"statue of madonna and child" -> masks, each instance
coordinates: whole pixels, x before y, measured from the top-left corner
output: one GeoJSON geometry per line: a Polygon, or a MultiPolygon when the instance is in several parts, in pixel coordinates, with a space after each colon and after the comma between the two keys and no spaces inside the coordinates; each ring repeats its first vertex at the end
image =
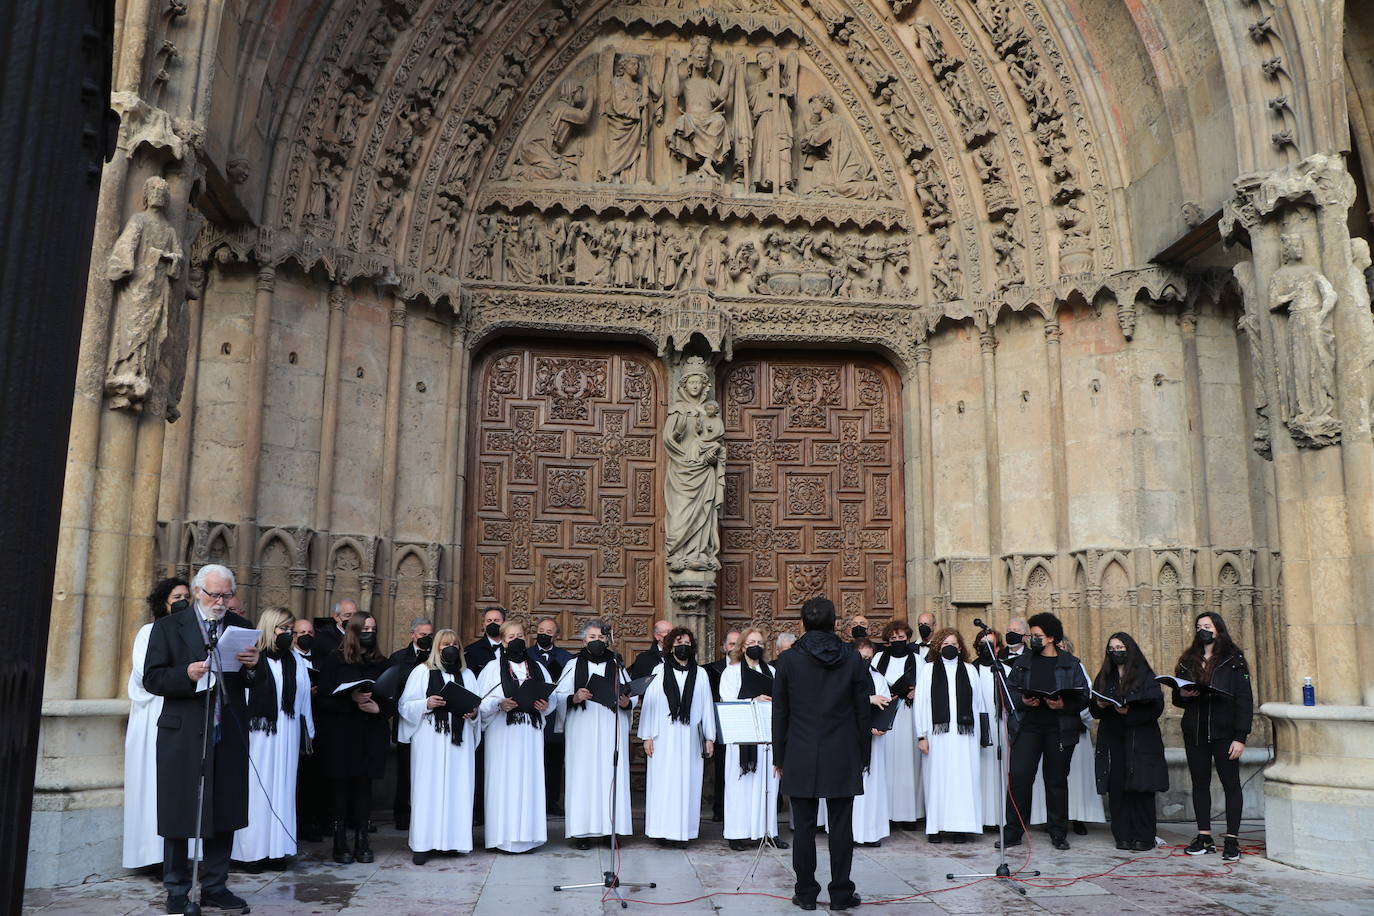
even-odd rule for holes
{"type": "Polygon", "coordinates": [[[712,374],[705,360],[696,356],[686,359],[669,411],[663,437],[668,459],[666,482],[667,521],[666,540],[669,570],[673,572],[718,570],[720,542],[719,525],[725,490],[725,431],[719,403],[711,397],[713,383],[712,374]]]}

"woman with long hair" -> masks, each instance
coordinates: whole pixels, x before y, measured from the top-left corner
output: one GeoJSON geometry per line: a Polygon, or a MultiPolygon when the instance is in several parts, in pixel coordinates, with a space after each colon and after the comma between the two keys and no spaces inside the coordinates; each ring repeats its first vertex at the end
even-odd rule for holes
{"type": "Polygon", "coordinates": [[[231,858],[246,863],[259,863],[265,859],[279,859],[296,854],[296,789],[300,756],[314,734],[309,679],[305,664],[292,649],[294,617],[284,608],[272,607],[261,612],[258,622],[258,647],[262,659],[247,690],[249,769],[249,824],[235,833],[231,858]]]}
{"type": "MultiPolygon", "coordinates": [[[[778,848],[789,848],[778,836],[777,811],[777,778],[773,773],[771,746],[730,744],[725,747],[724,823],[723,834],[733,851],[742,851],[767,835],[778,848]]],[[[728,655],[729,663],[721,675],[720,694],[722,701],[752,700],[758,703],[771,702],[772,667],[766,662],[767,636],[761,629],[752,628],[745,631],[728,655]],[[749,680],[745,680],[745,671],[753,672],[749,680]]]]}
{"type": "Polygon", "coordinates": [[[705,669],[696,664],[696,639],[690,630],[679,626],[664,637],[665,656],[644,696],[638,732],[648,758],[645,827],[646,836],[656,838],[661,846],[676,845],[683,848],[699,834],[703,758],[713,755],[716,735],[710,688],[705,669]]]}
{"type": "Polygon", "coordinates": [[[156,723],[162,709],[163,698],[146,690],[143,684],[143,668],[153,621],[190,606],[190,588],[186,580],[178,577],[161,579],[147,597],[149,616],[135,636],[132,649],[132,664],[127,689],[131,704],[125,740],[123,839],[122,865],[126,868],[138,868],[160,863],[163,859],[163,839],[157,832],[157,812],[156,723]]]}
{"type": "Polygon", "coordinates": [[[550,685],[554,683],[547,670],[528,654],[523,623],[512,619],[500,625],[501,648],[496,658],[487,664],[479,677],[477,693],[484,697],[479,711],[485,746],[485,846],[511,853],[522,853],[543,845],[547,839],[543,728],[550,726],[545,717],[551,707],[548,699],[535,700],[531,709],[520,709],[516,696],[519,687],[533,678],[550,685]]]}
{"type": "Polygon", "coordinates": [[[1208,611],[1196,616],[1193,643],[1181,654],[1174,676],[1194,682],[1198,687],[1174,688],[1172,704],[1182,709],[1182,736],[1192,784],[1192,794],[1198,834],[1185,850],[1190,856],[1216,852],[1211,826],[1211,780],[1214,767],[1225,793],[1226,832],[1224,836],[1223,861],[1237,861],[1240,857],[1238,835],[1243,807],[1240,761],[1253,722],[1253,695],[1246,657],[1233,640],[1221,615],[1208,611]]]}
{"type": "Polygon", "coordinates": [[[398,742],[409,744],[412,796],[416,803],[412,807],[409,829],[409,843],[415,865],[423,865],[434,851],[472,852],[473,846],[473,807],[475,787],[475,750],[481,738],[476,708],[464,714],[448,709],[441,693],[448,684],[455,683],[473,693],[477,693],[477,679],[467,667],[455,630],[445,628],[435,633],[428,658],[411,670],[398,703],[398,742]]]}
{"type": "Polygon", "coordinates": [[[373,782],[383,776],[390,742],[389,716],[394,712],[394,703],[372,690],[373,684],[387,666],[387,657],[379,650],[376,618],[358,612],[349,618],[339,647],[322,660],[319,694],[327,698],[321,706],[329,725],[321,731],[326,746],[324,768],[330,784],[335,831],[333,853],[337,864],[370,863],[376,859],[370,847],[368,828],[373,782]],[[349,827],[354,831],[351,851],[346,840],[349,827]]]}
{"type": "Polygon", "coordinates": [[[1108,639],[1102,664],[1091,689],[1099,695],[1090,705],[1091,714],[1100,721],[1097,739],[1095,768],[1098,792],[1107,796],[1113,834],[1117,849],[1139,851],[1154,849],[1156,837],[1156,793],[1168,790],[1168,774],[1163,741],[1158,721],[1164,710],[1163,694],[1151,668],[1135,640],[1125,632],[1114,632],[1108,639]]]}
{"type": "Polygon", "coordinates": [[[980,740],[987,718],[978,672],[971,663],[968,650],[958,629],[944,628],[933,634],[928,655],[919,670],[916,693],[915,726],[917,748],[923,756],[922,774],[926,813],[926,832],[929,843],[940,843],[948,833],[956,843],[966,842],[968,834],[981,834],[983,827],[980,740]]]}
{"type": "Polygon", "coordinates": [[[893,726],[884,743],[886,780],[890,816],[893,824],[913,828],[917,820],[925,816],[921,770],[923,763],[922,756],[916,749],[913,709],[918,668],[917,649],[911,641],[913,629],[907,620],[891,620],[883,629],[883,640],[888,644],[875,654],[872,666],[883,678],[894,701],[900,704],[893,726]]]}

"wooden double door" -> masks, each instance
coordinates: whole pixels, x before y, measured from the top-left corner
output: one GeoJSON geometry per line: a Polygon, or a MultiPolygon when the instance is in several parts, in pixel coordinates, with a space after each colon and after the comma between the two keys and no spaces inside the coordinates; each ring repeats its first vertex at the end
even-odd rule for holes
{"type": "MultiPolygon", "coordinates": [[[[664,451],[660,439],[667,403],[667,374],[661,362],[641,350],[520,345],[489,350],[474,367],[462,614],[465,635],[475,632],[482,607],[500,604],[519,617],[555,616],[568,640],[584,620],[594,616],[611,620],[622,649],[647,645],[653,621],[668,610],[663,531],[664,451]]],[[[843,613],[863,612],[881,622],[905,607],[899,380],[887,364],[861,356],[825,357],[770,353],[725,364],[715,389],[726,424],[727,465],[717,629],[754,623],[769,632],[799,629],[800,602],[815,594],[829,594],[843,613]]]]}

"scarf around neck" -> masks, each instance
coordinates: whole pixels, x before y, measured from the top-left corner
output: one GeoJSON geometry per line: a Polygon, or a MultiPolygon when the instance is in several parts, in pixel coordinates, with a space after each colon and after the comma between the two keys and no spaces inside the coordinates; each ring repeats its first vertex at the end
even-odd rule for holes
{"type": "MultiPolygon", "coordinates": [[[[618,684],[618,670],[613,653],[608,649],[600,660],[592,660],[589,654],[584,648],[574,659],[573,691],[586,687],[590,677],[590,664],[606,664],[605,676],[611,680],[613,684],[618,684]]],[[[586,701],[580,703],[574,702],[570,703],[571,707],[577,709],[586,709],[586,701]]]]}
{"type": "MultiPolygon", "coordinates": [[[[873,667],[887,680],[886,673],[890,663],[898,657],[891,655],[886,649],[881,652],[878,660],[873,667]]],[[[909,649],[908,653],[904,658],[900,659],[903,664],[903,675],[910,675],[913,685],[915,681],[915,663],[916,657],[913,651],[909,649]]],[[[909,708],[914,705],[913,699],[905,696],[898,698],[900,702],[905,702],[909,708]]]]}
{"type": "MultiPolygon", "coordinates": [[[[248,713],[249,717],[249,730],[271,735],[276,734],[279,714],[274,676],[270,665],[262,665],[249,687],[248,713]]],[[[295,718],[296,701],[296,661],[290,649],[278,656],[274,651],[263,652],[264,657],[277,660],[281,664],[282,687],[281,708],[288,718],[295,718]]]]}
{"type": "MultiPolygon", "coordinates": [[[[949,733],[950,719],[948,684],[945,660],[941,658],[934,662],[930,688],[931,692],[932,732],[938,734],[949,733]]],[[[957,661],[955,694],[957,708],[956,712],[957,730],[960,735],[972,735],[974,731],[974,720],[972,702],[972,688],[966,665],[957,661]]]]}
{"type": "MultiPolygon", "coordinates": [[[[455,727],[453,713],[446,707],[441,706],[429,711],[432,716],[434,729],[437,733],[450,735],[451,744],[459,746],[463,743],[465,720],[459,716],[455,727]]],[[[426,697],[435,696],[441,693],[445,685],[444,672],[437,669],[429,669],[426,697]]],[[[458,675],[452,675],[453,679],[460,686],[464,686],[458,675]]]]}
{"type": "MultiPolygon", "coordinates": [[[[755,772],[757,768],[758,754],[758,745],[739,745],[739,762],[741,775],[755,772]]],[[[775,673],[760,659],[758,673],[773,678],[775,673]]],[[[740,690],[743,691],[743,680],[744,668],[748,668],[748,660],[740,662],[743,667],[741,672],[741,683],[740,690]]]]}
{"type": "MultiPolygon", "coordinates": [[[[508,660],[502,652],[498,657],[503,695],[507,698],[513,698],[520,682],[516,679],[513,669],[514,662],[508,660]]],[[[542,716],[538,711],[525,712],[517,708],[506,712],[506,721],[509,726],[527,722],[533,727],[542,728],[542,716]]],[[[544,680],[543,676],[537,662],[527,655],[524,664],[527,665],[529,679],[538,678],[544,680]]]]}
{"type": "Polygon", "coordinates": [[[663,688],[668,705],[670,720],[686,725],[690,725],[693,698],[698,666],[690,662],[686,668],[678,667],[672,659],[664,663],[665,674],[663,688]],[[686,670],[685,683],[680,687],[673,672],[686,670]]]}

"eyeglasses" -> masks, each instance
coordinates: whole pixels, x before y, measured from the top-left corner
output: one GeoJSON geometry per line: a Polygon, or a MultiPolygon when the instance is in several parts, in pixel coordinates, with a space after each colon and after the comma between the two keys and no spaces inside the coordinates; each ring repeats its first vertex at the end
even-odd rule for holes
{"type": "Polygon", "coordinates": [[[226,601],[234,596],[236,592],[233,590],[221,593],[217,593],[205,591],[202,591],[202,595],[213,600],[217,600],[226,601]]]}

